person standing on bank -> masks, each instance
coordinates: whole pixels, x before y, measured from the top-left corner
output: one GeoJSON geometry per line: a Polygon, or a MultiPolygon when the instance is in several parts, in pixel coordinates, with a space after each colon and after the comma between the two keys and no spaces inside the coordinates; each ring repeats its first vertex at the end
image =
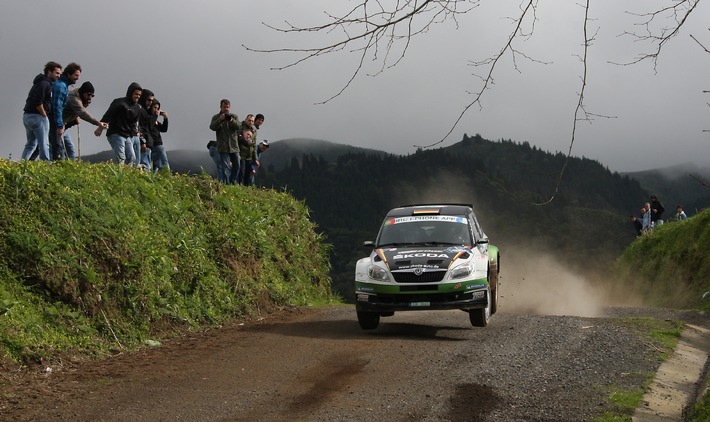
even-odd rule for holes
{"type": "Polygon", "coordinates": [[[108,127],[106,123],[101,122],[89,113],[86,109],[90,104],[95,94],[95,90],[91,82],[86,81],[79,87],[69,92],[63,114],[63,119],[65,131],[63,136],[65,140],[69,139],[69,143],[73,145],[69,134],[68,129],[80,123],[80,119],[105,129],[108,127]]]}
{"type": "Polygon", "coordinates": [[[152,171],[152,154],[153,142],[149,134],[149,130],[151,107],[154,98],[154,94],[151,90],[144,88],[139,101],[141,108],[139,120],[139,127],[140,137],[132,139],[133,148],[137,163],[144,165],[147,171],[152,171]]]}
{"type": "Polygon", "coordinates": [[[49,135],[51,155],[53,160],[70,159],[75,160],[75,149],[72,141],[70,137],[64,137],[65,130],[63,116],[68,97],[69,87],[77,82],[81,74],[82,69],[79,64],[72,62],[65,68],[60,77],[56,82],[52,84],[52,118],[50,122],[50,131],[49,135]]]}
{"type": "Polygon", "coordinates": [[[248,186],[249,176],[251,168],[250,162],[257,160],[255,144],[254,145],[253,137],[256,130],[254,127],[255,118],[253,114],[248,114],[245,120],[240,125],[239,134],[240,164],[239,173],[237,177],[237,184],[248,186]],[[251,131],[251,137],[248,139],[243,135],[247,131],[251,131]]]}
{"type": "MultiPolygon", "coordinates": [[[[116,163],[125,164],[135,162],[136,158],[134,157],[132,138],[138,135],[138,122],[141,108],[138,102],[142,93],[142,87],[137,83],[133,82],[129,86],[126,93],[126,96],[114,99],[100,121],[108,124],[107,139],[113,150],[115,155],[114,160],[116,163]]],[[[97,137],[101,135],[103,128],[99,126],[94,133],[97,137]]]]}
{"type": "Polygon", "coordinates": [[[159,172],[164,168],[170,169],[167,155],[163,145],[161,133],[167,132],[168,128],[168,113],[160,109],[160,103],[156,97],[152,102],[149,112],[150,112],[147,137],[149,137],[152,141],[152,162],[155,173],[159,172]],[[162,122],[158,121],[160,116],[162,116],[162,122]]]}
{"type": "Polygon", "coordinates": [[[50,160],[49,143],[49,132],[50,128],[49,115],[51,108],[51,86],[60,76],[63,67],[58,63],[51,61],[44,66],[44,72],[36,76],[33,81],[33,85],[29,91],[23,111],[23,122],[26,132],[26,143],[21,156],[22,160],[29,160],[36,148],[39,150],[39,158],[46,161],[50,160]]]}
{"type": "Polygon", "coordinates": [[[220,157],[221,165],[219,169],[218,180],[222,182],[235,183],[239,170],[239,147],[238,142],[239,120],[237,115],[230,113],[231,105],[230,101],[223,98],[220,102],[220,112],[214,115],[209,126],[210,129],[216,132],[217,151],[220,157]]]}
{"type": "Polygon", "coordinates": [[[651,215],[651,219],[654,227],[663,224],[663,214],[665,209],[659,200],[658,200],[656,195],[652,195],[650,204],[652,213],[651,215]]]}
{"type": "Polygon", "coordinates": [[[264,140],[257,144],[256,149],[257,160],[253,161],[251,159],[248,164],[249,168],[249,172],[247,180],[244,184],[248,186],[253,186],[255,183],[255,177],[257,170],[260,166],[261,154],[267,150],[270,146],[268,140],[264,140]]]}

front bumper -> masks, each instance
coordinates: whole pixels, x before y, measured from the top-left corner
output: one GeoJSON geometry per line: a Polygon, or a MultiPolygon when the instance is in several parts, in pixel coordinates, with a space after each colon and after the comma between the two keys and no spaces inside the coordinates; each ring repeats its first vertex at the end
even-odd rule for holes
{"type": "Polygon", "coordinates": [[[442,287],[441,291],[415,291],[411,292],[403,291],[396,292],[391,289],[380,289],[386,291],[376,291],[379,289],[368,283],[356,283],[356,310],[361,311],[379,311],[383,312],[390,311],[421,310],[449,310],[453,309],[466,310],[486,308],[488,304],[488,298],[486,285],[478,283],[475,290],[442,289],[447,285],[432,286],[436,287],[442,287]]]}

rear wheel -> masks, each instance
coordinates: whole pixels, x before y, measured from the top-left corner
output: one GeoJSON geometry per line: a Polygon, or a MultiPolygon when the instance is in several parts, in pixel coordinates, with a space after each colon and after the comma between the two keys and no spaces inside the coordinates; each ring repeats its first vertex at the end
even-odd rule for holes
{"type": "Polygon", "coordinates": [[[487,307],[480,309],[473,309],[468,311],[471,324],[476,327],[487,327],[490,318],[492,305],[491,302],[491,293],[490,289],[486,291],[487,299],[487,307]]]}
{"type": "Polygon", "coordinates": [[[363,330],[370,330],[375,329],[378,327],[380,320],[380,313],[374,312],[357,311],[357,316],[359,324],[363,330]]]}

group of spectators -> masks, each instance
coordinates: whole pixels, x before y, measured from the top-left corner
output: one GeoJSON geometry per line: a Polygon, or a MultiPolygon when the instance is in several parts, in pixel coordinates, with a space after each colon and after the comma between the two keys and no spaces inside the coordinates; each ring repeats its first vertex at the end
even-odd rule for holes
{"type": "Polygon", "coordinates": [[[94,118],[86,109],[94,96],[95,92],[92,82],[85,82],[78,88],[70,90],[68,89],[78,81],[82,70],[81,66],[75,63],[71,63],[64,68],[58,63],[51,61],[44,66],[44,72],[35,77],[24,107],[23,120],[27,140],[21,158],[26,159],[54,160],[63,159],[76,159],[76,152],[73,141],[66,129],[78,124],[80,118],[102,128],[108,128],[107,124],[94,118]]]}
{"type": "MultiPolygon", "coordinates": [[[[658,226],[664,223],[663,215],[665,211],[664,207],[658,199],[656,195],[652,195],[649,202],[647,202],[640,208],[640,216],[632,215],[630,216],[631,222],[638,236],[647,232],[648,233],[658,226]]],[[[676,214],[670,219],[673,221],[680,221],[685,220],[687,216],[683,209],[682,205],[678,204],[676,208],[676,214]]]]}
{"type": "MultiPolygon", "coordinates": [[[[168,116],[151,90],[143,88],[135,81],[128,86],[125,96],[113,100],[101,119],[96,119],[86,109],[94,98],[95,90],[91,82],[84,82],[79,88],[69,89],[80,80],[82,69],[80,65],[72,62],[64,68],[58,63],[51,61],[45,65],[43,72],[35,77],[24,107],[23,121],[27,139],[21,158],[47,160],[76,159],[76,149],[67,129],[80,123],[80,118],[98,127],[93,133],[99,137],[106,129],[106,137],[114,153],[114,161],[152,171],[158,172],[165,168],[170,169],[161,134],[168,131],[168,116]]],[[[220,102],[220,112],[213,116],[209,128],[216,132],[216,141],[209,141],[207,148],[216,165],[218,181],[232,184],[253,185],[261,154],[269,148],[269,143],[266,139],[257,144],[257,132],[265,119],[263,114],[250,114],[241,122],[237,115],[230,112],[231,102],[223,98],[220,102]]]]}
{"type": "Polygon", "coordinates": [[[137,83],[130,83],[125,96],[114,99],[101,119],[96,119],[86,110],[95,94],[94,86],[89,82],[84,82],[79,88],[68,90],[79,80],[82,69],[80,65],[72,62],[63,69],[59,63],[51,61],[44,66],[44,72],[35,77],[24,107],[23,121],[27,139],[21,159],[59,160],[76,158],[76,149],[67,129],[80,123],[80,118],[98,127],[93,133],[99,137],[105,129],[107,138],[114,152],[114,161],[158,172],[164,168],[170,169],[161,134],[168,130],[168,115],[160,106],[152,91],[143,88],[137,83]]]}
{"type": "Polygon", "coordinates": [[[269,142],[265,140],[257,143],[257,132],[263,124],[265,119],[263,114],[248,114],[245,120],[241,121],[236,114],[231,113],[231,102],[226,99],[221,99],[219,112],[212,117],[209,127],[216,135],[216,141],[208,142],[207,147],[217,169],[217,177],[220,182],[250,186],[254,184],[256,171],[260,165],[261,154],[269,148],[269,142]]]}

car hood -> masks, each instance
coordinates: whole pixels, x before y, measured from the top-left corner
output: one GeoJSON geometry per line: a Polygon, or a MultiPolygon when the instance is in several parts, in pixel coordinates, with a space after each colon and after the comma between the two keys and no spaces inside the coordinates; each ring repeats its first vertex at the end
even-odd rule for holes
{"type": "Polygon", "coordinates": [[[462,246],[433,247],[427,246],[418,246],[416,247],[390,248],[380,248],[373,251],[373,259],[382,261],[388,266],[391,271],[419,268],[434,269],[441,269],[445,270],[449,268],[453,262],[459,259],[469,259],[473,253],[471,248],[462,246]]]}

